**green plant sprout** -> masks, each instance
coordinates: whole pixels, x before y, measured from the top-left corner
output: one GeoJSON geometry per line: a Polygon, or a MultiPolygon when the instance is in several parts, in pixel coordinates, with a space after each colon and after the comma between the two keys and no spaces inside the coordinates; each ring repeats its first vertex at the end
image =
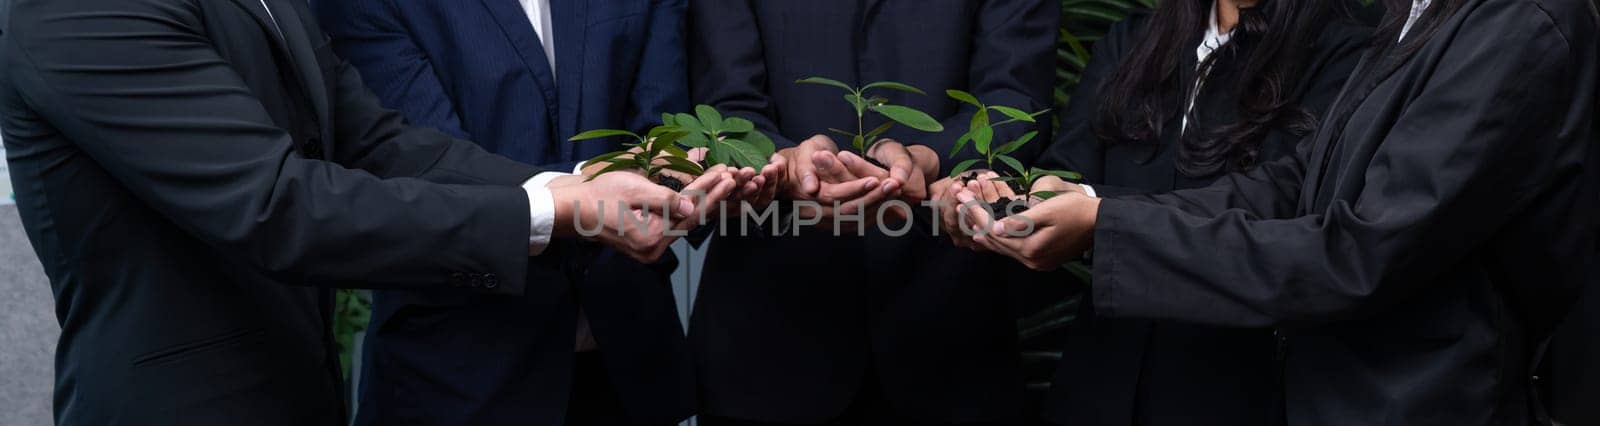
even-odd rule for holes
{"type": "Polygon", "coordinates": [[[924,112],[905,106],[888,104],[888,99],[880,96],[869,97],[868,91],[879,89],[894,90],[926,96],[924,91],[907,84],[889,81],[876,82],[857,87],[835,80],[819,77],[808,77],[796,81],[797,84],[812,84],[830,86],[840,88],[848,92],[843,98],[853,107],[857,120],[855,133],[830,127],[832,132],[851,138],[851,145],[860,153],[864,154],[879,141],[878,137],[894,127],[897,123],[924,132],[938,132],[944,129],[943,125],[924,112]],[[868,111],[874,112],[891,120],[869,131],[865,130],[865,116],[868,111]]]}
{"type": "MultiPolygon", "coordinates": [[[[692,176],[698,176],[704,173],[704,166],[689,160],[688,152],[674,143],[690,134],[674,126],[663,125],[652,128],[646,135],[640,135],[630,131],[611,129],[602,129],[587,131],[572,137],[568,141],[580,141],[622,136],[630,137],[635,141],[623,143],[625,149],[599,155],[586,162],[590,164],[609,163],[609,165],[593,175],[586,177],[591,180],[603,174],[625,170],[642,170],[644,174],[660,183],[666,184],[667,180],[658,176],[662,170],[672,170],[692,176]]],[[[678,181],[679,187],[684,182],[678,181]]]]}
{"type": "Polygon", "coordinates": [[[754,123],[745,119],[734,117],[725,118],[713,107],[706,105],[697,105],[694,114],[663,114],[664,124],[687,132],[685,136],[677,140],[678,144],[691,148],[707,148],[706,157],[709,165],[725,165],[731,168],[753,168],[759,170],[767,165],[775,150],[775,145],[769,137],[755,129],[754,123]]]}
{"type": "Polygon", "coordinates": [[[579,141],[626,136],[634,140],[623,144],[625,149],[600,155],[588,160],[590,164],[609,163],[605,168],[586,178],[591,180],[600,175],[623,170],[642,170],[645,175],[666,186],[679,190],[685,182],[678,179],[659,175],[663,170],[669,170],[697,177],[710,165],[724,165],[736,168],[748,167],[759,169],[765,166],[775,150],[775,144],[766,135],[756,130],[752,122],[738,118],[723,118],[719,112],[707,105],[696,106],[695,115],[663,113],[662,118],[663,124],[642,135],[627,130],[603,129],[587,131],[572,137],[568,141],[579,141]],[[706,148],[706,160],[704,164],[691,160],[686,149],[706,148]]]}
{"type": "Polygon", "coordinates": [[[963,161],[951,169],[950,177],[956,178],[981,162],[989,169],[1005,175],[990,180],[1005,182],[1018,194],[1025,194],[1042,199],[1047,199],[1057,194],[1047,191],[1028,193],[1036,180],[1046,176],[1054,176],[1068,180],[1081,180],[1081,174],[1067,171],[1049,170],[1026,166],[1010,154],[1027,145],[1038,135],[1038,131],[1030,131],[1011,141],[997,147],[993,143],[995,127],[1020,122],[1037,123],[1037,117],[1050,111],[1049,109],[1031,113],[1012,107],[984,104],[971,94],[960,90],[947,90],[946,94],[953,99],[977,107],[969,125],[969,130],[960,137],[949,154],[952,159],[970,143],[982,157],[963,161]],[[999,113],[1008,118],[998,122],[991,122],[990,111],[999,113]],[[1005,171],[996,167],[997,161],[1011,170],[1005,171]]]}

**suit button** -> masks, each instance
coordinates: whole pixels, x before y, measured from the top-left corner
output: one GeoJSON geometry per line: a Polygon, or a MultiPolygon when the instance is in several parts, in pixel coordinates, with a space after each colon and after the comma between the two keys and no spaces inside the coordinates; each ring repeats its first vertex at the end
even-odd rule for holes
{"type": "Polygon", "coordinates": [[[310,138],[302,143],[301,150],[304,157],[311,159],[317,159],[319,160],[323,158],[323,151],[320,139],[316,138],[310,138]]]}
{"type": "Polygon", "coordinates": [[[491,289],[498,287],[498,279],[496,275],[492,273],[484,274],[483,284],[484,288],[491,289]]]}

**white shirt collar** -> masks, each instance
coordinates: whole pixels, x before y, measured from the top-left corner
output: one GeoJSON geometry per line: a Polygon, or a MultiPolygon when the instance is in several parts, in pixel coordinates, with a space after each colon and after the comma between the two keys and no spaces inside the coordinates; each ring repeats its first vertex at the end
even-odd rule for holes
{"type": "Polygon", "coordinates": [[[1197,64],[1202,63],[1216,50],[1231,40],[1232,30],[1223,33],[1218,26],[1218,17],[1217,8],[1220,7],[1220,2],[1214,2],[1208,20],[1208,27],[1203,40],[1196,49],[1197,64]]]}
{"type": "Polygon", "coordinates": [[[1431,3],[1431,0],[1413,0],[1411,8],[1409,12],[1407,20],[1402,29],[1399,36],[1399,40],[1404,40],[1405,36],[1412,28],[1416,22],[1427,9],[1431,3]]]}

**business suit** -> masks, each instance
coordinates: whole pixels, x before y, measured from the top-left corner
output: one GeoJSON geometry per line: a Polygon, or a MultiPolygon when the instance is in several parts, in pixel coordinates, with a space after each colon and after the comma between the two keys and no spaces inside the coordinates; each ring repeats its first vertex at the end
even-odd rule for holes
{"type": "MultiPolygon", "coordinates": [[[[563,244],[554,248],[565,259],[532,279],[566,288],[561,298],[533,303],[399,291],[376,292],[374,320],[367,340],[358,423],[380,425],[402,422],[434,424],[673,424],[693,413],[692,371],[668,276],[675,262],[647,266],[608,250],[600,254],[583,244],[563,244]],[[574,357],[575,321],[580,304],[599,349],[574,357]],[[581,395],[586,387],[597,387],[592,395],[581,395]]],[[[549,2],[555,58],[547,58],[541,38],[516,0],[451,1],[327,0],[315,3],[339,54],[353,62],[385,104],[394,106],[416,124],[475,141],[488,150],[525,163],[570,171],[578,161],[622,148],[619,141],[566,142],[570,136],[589,129],[622,128],[643,132],[658,123],[661,112],[688,111],[683,38],[684,1],[608,1],[556,0],[549,2]]]]}
{"type": "Polygon", "coordinates": [[[1578,286],[1589,281],[1596,242],[1597,151],[1594,147],[1597,85],[1596,13],[1588,0],[1468,0],[1454,15],[1434,17],[1440,26],[1413,55],[1368,53],[1304,150],[1248,173],[1225,176],[1213,186],[1152,196],[1111,197],[1101,200],[1094,235],[1095,282],[1091,290],[1098,315],[1182,321],[1225,326],[1275,327],[1280,333],[1287,422],[1298,425],[1500,425],[1535,423],[1535,405],[1530,394],[1534,350],[1568,308],[1578,286]]]}
{"type": "MultiPolygon", "coordinates": [[[[1060,425],[1272,425],[1277,392],[1276,343],[1271,330],[1258,328],[1224,328],[1173,322],[1094,317],[1091,309],[1067,330],[1050,396],[1044,401],[1044,417],[1060,425]]],[[[1206,186],[1230,169],[1250,166],[1232,162],[1224,170],[1201,176],[1178,171],[1180,135],[1203,127],[1207,129],[1238,122],[1242,66],[1261,41],[1242,33],[1229,42],[1233,46],[1217,51],[1205,82],[1193,103],[1195,115],[1186,130],[1181,114],[1166,121],[1159,140],[1105,142],[1093,129],[1106,96],[1103,87],[1144,36],[1163,28],[1152,28],[1150,13],[1139,13],[1118,24],[1095,45],[1091,61],[1060,119],[1063,132],[1038,162],[1041,168],[1078,171],[1100,196],[1165,192],[1206,186]]],[[[1338,21],[1327,25],[1315,46],[1293,47],[1305,49],[1306,63],[1285,86],[1291,90],[1290,107],[1321,117],[1341,89],[1368,42],[1369,31],[1338,21]]],[[[1290,123],[1278,123],[1257,145],[1257,161],[1273,161],[1293,154],[1305,133],[1292,130],[1290,123]]],[[[1199,58],[1185,54],[1178,65],[1176,94],[1193,93],[1199,58]]],[[[1187,97],[1171,96],[1174,106],[1187,97]]],[[[1316,31],[1317,27],[1293,30],[1316,31]]]]}
{"type": "MultiPolygon", "coordinates": [[[[992,282],[989,270],[1005,265],[993,256],[977,261],[931,236],[887,237],[871,230],[866,238],[808,228],[798,236],[719,237],[712,241],[689,335],[697,356],[703,423],[742,421],[786,423],[987,422],[1017,418],[1021,386],[1012,320],[1004,287],[992,282]]],[[[885,136],[946,154],[970,121],[972,109],[942,95],[945,89],[967,89],[988,103],[1038,111],[1049,107],[1058,4],[1048,0],[940,1],[873,0],[808,2],[733,0],[704,0],[690,3],[691,87],[695,100],[755,122],[781,149],[833,127],[848,127],[856,119],[835,88],[793,84],[797,78],[819,76],[859,83],[894,79],[929,91],[929,97],[886,91],[891,102],[924,110],[945,124],[945,132],[927,135],[899,126],[885,136]]],[[[1029,130],[1030,125],[1003,126],[994,139],[1009,140],[1029,130]]],[[[977,154],[969,147],[956,158],[943,158],[943,170],[977,154]]],[[[1030,160],[1043,144],[1035,144],[1014,155],[1030,160]]],[[[883,119],[869,115],[866,129],[876,127],[883,119]]]]}
{"type": "Polygon", "coordinates": [[[404,126],[399,115],[381,108],[354,71],[334,55],[302,1],[260,1],[98,0],[64,2],[27,0],[13,3],[10,28],[0,46],[0,102],[19,210],[55,293],[62,336],[57,352],[56,420],[58,424],[269,424],[336,425],[345,423],[337,362],[330,336],[331,286],[383,288],[455,288],[455,292],[542,298],[553,291],[527,283],[530,223],[529,195],[517,186],[540,171],[430,130],[404,126]]]}

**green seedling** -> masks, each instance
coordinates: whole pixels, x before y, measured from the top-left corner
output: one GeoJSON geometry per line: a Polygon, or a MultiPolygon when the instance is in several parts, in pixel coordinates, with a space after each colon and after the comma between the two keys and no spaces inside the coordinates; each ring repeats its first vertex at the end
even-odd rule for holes
{"type": "Polygon", "coordinates": [[[951,171],[950,178],[958,177],[980,163],[989,169],[1003,175],[993,180],[1007,183],[1017,194],[1027,194],[1044,200],[1057,194],[1046,191],[1028,193],[1037,179],[1047,176],[1055,176],[1067,180],[1080,180],[1081,176],[1077,173],[1067,171],[1049,170],[1026,166],[1010,154],[1025,146],[1038,136],[1038,131],[1030,131],[1013,140],[998,146],[993,145],[995,128],[1008,124],[1023,122],[1036,124],[1038,117],[1048,112],[1048,109],[1031,113],[1012,107],[984,104],[970,93],[958,90],[947,90],[946,94],[953,99],[977,107],[971,120],[968,131],[959,138],[949,155],[952,159],[970,143],[982,158],[969,159],[957,164],[951,171]],[[992,122],[990,112],[999,113],[1007,118],[998,122],[992,122]],[[1007,170],[996,167],[1003,164],[1007,170]]]}
{"type": "Polygon", "coordinates": [[[767,165],[775,150],[775,145],[769,137],[755,129],[754,123],[745,119],[734,117],[725,117],[712,106],[700,105],[695,108],[695,114],[663,114],[663,123],[682,130],[687,134],[676,142],[687,148],[707,148],[706,158],[709,165],[725,165],[731,168],[753,168],[759,170],[767,165]]]}
{"type": "Polygon", "coordinates": [[[765,166],[775,150],[775,145],[766,135],[756,130],[752,122],[738,118],[725,118],[711,106],[701,105],[696,107],[696,115],[663,113],[663,124],[642,135],[627,130],[607,129],[591,130],[572,137],[569,141],[580,141],[625,136],[633,139],[623,144],[624,150],[606,153],[588,160],[590,164],[609,163],[606,167],[588,178],[592,180],[601,174],[627,170],[640,170],[648,177],[666,186],[680,190],[685,182],[673,177],[659,175],[663,171],[670,170],[698,178],[709,165],[724,165],[735,168],[749,167],[759,169],[765,166]],[[690,159],[687,149],[706,148],[706,163],[702,164],[690,159]]]}
{"type": "Polygon", "coordinates": [[[643,136],[627,130],[605,129],[593,130],[581,133],[569,139],[571,141],[580,141],[624,136],[632,138],[632,142],[625,142],[623,150],[602,154],[588,160],[589,164],[609,163],[605,168],[586,178],[590,180],[607,173],[628,170],[640,170],[648,177],[666,186],[680,189],[684,183],[680,179],[659,175],[663,170],[671,170],[693,176],[700,176],[704,171],[704,167],[689,159],[687,151],[675,144],[690,133],[675,126],[661,125],[653,128],[643,136]]]}
{"type": "Polygon", "coordinates": [[[856,118],[856,128],[854,132],[833,128],[828,130],[850,138],[852,147],[858,152],[864,154],[878,141],[880,136],[898,124],[926,132],[938,132],[944,129],[943,125],[924,112],[905,106],[889,104],[886,97],[874,96],[869,93],[877,90],[894,90],[926,96],[924,91],[906,84],[888,81],[875,82],[858,87],[849,85],[839,81],[820,77],[810,77],[797,80],[796,84],[810,84],[830,86],[846,90],[844,98],[853,108],[856,118]],[[865,116],[868,111],[878,114],[890,120],[869,131],[865,129],[865,116]]]}

